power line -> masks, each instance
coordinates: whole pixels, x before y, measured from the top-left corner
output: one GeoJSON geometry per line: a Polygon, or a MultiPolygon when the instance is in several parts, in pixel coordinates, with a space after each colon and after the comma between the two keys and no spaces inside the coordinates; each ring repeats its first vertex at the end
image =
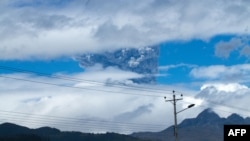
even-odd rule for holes
{"type": "Polygon", "coordinates": [[[51,78],[59,79],[64,80],[76,82],[86,82],[90,84],[102,85],[108,85],[110,87],[127,88],[137,90],[150,92],[154,92],[159,93],[166,94],[166,91],[171,92],[172,92],[172,90],[166,89],[155,88],[141,87],[129,85],[121,85],[113,83],[105,83],[97,81],[92,80],[80,79],[71,77],[61,76],[53,75],[45,73],[43,73],[35,71],[26,70],[18,68],[9,67],[5,66],[0,66],[0,69],[4,70],[8,70],[11,71],[24,73],[36,75],[43,76],[51,78]]]}
{"type": "MultiPolygon", "coordinates": [[[[164,97],[160,95],[151,95],[143,94],[139,94],[124,92],[118,92],[107,90],[103,90],[87,88],[85,87],[86,88],[81,87],[62,85],[52,83],[36,81],[32,80],[30,80],[19,78],[4,76],[0,75],[0,77],[11,79],[13,79],[21,81],[27,81],[27,82],[43,84],[55,86],[70,88],[83,89],[85,90],[98,91],[112,93],[120,94],[133,95],[141,96],[158,97],[164,97]]],[[[222,103],[217,103],[213,101],[206,100],[206,102],[210,103],[210,104],[222,106],[235,109],[239,109],[238,110],[250,112],[249,109],[241,108],[242,107],[237,107],[229,105],[221,104],[222,103]]],[[[186,102],[186,103],[190,103],[191,104],[190,102],[186,102]]],[[[170,98],[168,97],[167,97],[165,98],[170,98]]],[[[168,94],[167,92],[166,94],[168,94]]]]}
{"type": "Polygon", "coordinates": [[[28,121],[26,117],[19,117],[17,118],[13,116],[6,116],[4,117],[11,118],[11,120],[5,120],[5,122],[16,122],[24,124],[25,123],[29,125],[31,123],[32,123],[37,126],[50,126],[64,127],[64,129],[70,128],[74,128],[74,130],[90,130],[88,129],[97,130],[105,130],[107,131],[112,129],[113,130],[122,130],[122,132],[127,131],[138,130],[142,129],[153,130],[159,130],[165,127],[161,126],[161,127],[140,126],[130,125],[124,124],[120,124],[101,122],[95,122],[97,123],[82,121],[66,121],[68,122],[63,121],[59,121],[43,119],[31,118],[28,121]]]}
{"type": "Polygon", "coordinates": [[[159,124],[145,124],[131,123],[127,122],[113,121],[103,120],[105,121],[91,119],[81,118],[66,117],[64,116],[65,117],[59,116],[45,115],[37,114],[33,114],[21,112],[12,111],[0,110],[0,112],[5,113],[17,114],[21,115],[25,115],[34,116],[47,118],[58,119],[63,120],[61,119],[68,120],[79,120],[90,121],[97,122],[95,121],[102,122],[110,122],[120,124],[138,125],[149,126],[162,126],[159,124]]]}
{"type": "MultiPolygon", "coordinates": [[[[154,124],[144,124],[132,123],[116,121],[99,120],[89,119],[78,118],[66,117],[55,116],[47,115],[34,114],[26,113],[11,111],[0,110],[0,114],[2,118],[6,117],[10,119],[10,121],[16,121],[18,122],[27,120],[29,125],[31,122],[35,125],[48,124],[56,126],[65,127],[70,127],[79,130],[77,129],[83,128],[104,129],[116,127],[118,127],[117,128],[126,126],[125,127],[130,129],[131,130],[136,130],[141,128],[146,127],[151,130],[158,130],[164,127],[162,125],[154,124]]],[[[234,112],[231,112],[227,111],[218,109],[219,108],[213,108],[213,109],[225,112],[232,113],[234,112]]],[[[198,107],[207,107],[202,105],[198,105],[198,107]]],[[[184,103],[188,103],[190,102],[186,102],[184,103]]]]}
{"type": "Polygon", "coordinates": [[[56,116],[46,115],[42,115],[26,113],[10,111],[0,110],[0,111],[2,118],[5,117],[6,117],[12,121],[15,121],[20,122],[20,120],[24,122],[26,121],[34,123],[43,124],[43,123],[47,124],[47,123],[51,124],[52,123],[55,125],[76,127],[92,128],[101,128],[105,129],[107,128],[111,128],[118,127],[116,128],[124,127],[128,128],[132,130],[135,130],[143,128],[147,128],[151,130],[158,130],[163,127],[162,125],[152,124],[145,124],[133,123],[117,121],[100,120],[88,119],[79,118],[65,117],[56,116]]]}
{"type": "Polygon", "coordinates": [[[48,127],[61,128],[64,130],[79,131],[87,131],[94,130],[96,132],[105,131],[105,132],[109,131],[116,132],[133,132],[137,130],[145,129],[147,128],[147,130],[160,130],[164,127],[159,128],[138,127],[134,127],[130,125],[122,125],[110,124],[106,125],[105,123],[99,123],[91,124],[84,122],[81,123],[77,122],[68,123],[66,122],[53,121],[39,120],[35,119],[31,119],[28,121],[22,121],[26,119],[24,118],[14,118],[10,120],[5,120],[5,122],[12,122],[23,125],[31,126],[31,125],[39,127],[50,126],[48,127]],[[22,122],[19,121],[21,120],[22,122]]]}
{"type": "Polygon", "coordinates": [[[12,79],[16,80],[29,82],[33,83],[37,83],[41,84],[50,85],[62,87],[71,88],[86,90],[97,91],[104,92],[113,93],[120,94],[133,95],[142,96],[157,97],[163,97],[162,95],[158,95],[144,94],[138,94],[140,93],[134,94],[136,93],[121,92],[122,91],[117,92],[109,90],[108,90],[92,89],[92,88],[72,86],[65,85],[61,85],[53,83],[43,82],[39,81],[31,80],[20,78],[6,76],[0,75],[0,77],[5,78],[12,79]]]}
{"type": "MultiPolygon", "coordinates": [[[[12,71],[17,72],[25,73],[30,74],[34,74],[39,76],[43,76],[51,78],[59,79],[64,80],[75,82],[86,82],[90,84],[94,84],[104,86],[102,85],[107,85],[107,83],[100,82],[91,80],[80,79],[69,77],[53,75],[45,73],[38,72],[27,70],[16,68],[9,67],[5,66],[0,66],[0,69],[12,71]]],[[[121,94],[134,95],[142,96],[159,97],[163,97],[163,95],[155,95],[139,94],[124,92],[118,92],[107,90],[103,90],[87,88],[73,86],[54,84],[56,83],[51,83],[38,81],[12,77],[0,75],[0,77],[4,78],[13,79],[21,81],[25,81],[33,83],[38,83],[43,84],[56,86],[63,87],[72,88],[89,90],[94,91],[99,91],[104,92],[121,94]]],[[[128,88],[131,90],[137,90],[142,91],[153,92],[158,93],[156,94],[163,93],[169,95],[171,95],[171,93],[166,93],[166,91],[171,91],[173,90],[161,89],[157,89],[142,87],[123,85],[109,83],[108,82],[108,86],[113,87],[119,88],[123,88],[127,89],[128,88]]],[[[237,109],[243,111],[250,112],[249,109],[239,107],[223,104],[208,100],[205,101],[211,104],[227,107],[233,109],[237,109]]],[[[204,107],[206,106],[199,105],[197,106],[204,107]]]]}

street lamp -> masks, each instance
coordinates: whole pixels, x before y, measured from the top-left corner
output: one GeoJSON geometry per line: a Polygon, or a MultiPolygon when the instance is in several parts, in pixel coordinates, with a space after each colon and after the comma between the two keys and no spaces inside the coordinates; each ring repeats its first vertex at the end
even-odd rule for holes
{"type": "Polygon", "coordinates": [[[176,99],[175,94],[174,95],[175,91],[173,91],[173,99],[171,100],[165,100],[168,101],[172,102],[173,100],[174,110],[174,119],[175,123],[174,130],[175,141],[178,141],[177,124],[177,114],[183,111],[193,107],[194,106],[196,105],[194,104],[192,104],[188,105],[188,107],[181,110],[177,112],[176,111],[176,103],[178,100],[182,100],[183,98],[176,99]]]}
{"type": "MultiPolygon", "coordinates": [[[[175,129],[174,133],[175,137],[175,141],[178,141],[178,137],[177,128],[177,114],[181,112],[194,106],[196,105],[194,104],[192,104],[188,105],[188,107],[181,110],[177,112],[176,111],[176,106],[174,103],[175,109],[175,114],[174,112],[175,122],[175,129]]],[[[175,101],[175,100],[174,99],[174,101],[175,101]]]]}
{"type": "Polygon", "coordinates": [[[183,109],[176,113],[177,114],[185,110],[193,107],[194,105],[195,107],[195,104],[192,104],[188,105],[188,107],[184,109],[183,109]]]}

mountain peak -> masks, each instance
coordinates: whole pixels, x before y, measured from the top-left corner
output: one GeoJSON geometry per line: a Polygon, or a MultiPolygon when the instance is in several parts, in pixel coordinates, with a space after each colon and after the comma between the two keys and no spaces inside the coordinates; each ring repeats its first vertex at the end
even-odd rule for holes
{"type": "Polygon", "coordinates": [[[61,131],[55,128],[47,127],[42,127],[37,129],[36,128],[36,132],[40,134],[46,134],[44,135],[48,134],[46,135],[51,134],[59,134],[60,132],[61,131]]]}
{"type": "Polygon", "coordinates": [[[244,124],[245,123],[245,119],[239,115],[234,113],[235,114],[230,114],[232,115],[228,116],[226,120],[227,120],[226,123],[231,123],[244,124]]]}
{"type": "Polygon", "coordinates": [[[244,120],[244,118],[237,114],[234,113],[232,114],[229,116],[228,115],[228,119],[235,120],[235,119],[240,120],[244,120]]]}
{"type": "Polygon", "coordinates": [[[196,118],[188,119],[183,120],[180,124],[181,127],[195,126],[200,125],[208,125],[214,123],[212,124],[219,122],[221,118],[220,118],[218,114],[217,114],[213,111],[211,110],[213,109],[206,109],[200,113],[196,118]]]}
{"type": "Polygon", "coordinates": [[[213,110],[209,108],[207,109],[206,109],[199,114],[196,119],[198,120],[209,121],[207,120],[211,121],[220,119],[219,115],[217,114],[213,111],[211,111],[213,110]]]}
{"type": "Polygon", "coordinates": [[[4,124],[0,124],[0,135],[9,135],[17,133],[24,133],[28,132],[29,129],[25,127],[16,125],[17,124],[9,123],[2,123],[4,124]]]}

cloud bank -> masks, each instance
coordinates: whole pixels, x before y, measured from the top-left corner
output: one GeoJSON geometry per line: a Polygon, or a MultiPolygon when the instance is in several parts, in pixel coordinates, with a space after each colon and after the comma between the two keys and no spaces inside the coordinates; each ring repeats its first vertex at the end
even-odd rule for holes
{"type": "MultiPolygon", "coordinates": [[[[140,131],[160,131],[173,124],[173,108],[172,103],[164,101],[164,96],[171,100],[172,92],[165,86],[134,84],[127,79],[140,77],[140,75],[130,72],[123,71],[116,68],[103,68],[99,66],[95,66],[83,73],[71,74],[69,78],[78,78],[76,79],[57,79],[53,78],[21,73],[3,74],[0,77],[0,123],[7,122],[15,123],[33,128],[44,126],[56,127],[62,130],[101,133],[109,132],[128,133],[140,131]],[[119,82],[125,83],[133,87],[127,87],[124,85],[119,85],[119,82]]],[[[195,117],[202,109],[197,108],[196,110],[191,110],[185,114],[178,117],[180,121],[188,117],[195,117]]],[[[184,98],[190,102],[200,105],[202,101],[192,97],[192,95],[186,94],[184,98]]],[[[188,103],[178,103],[178,110],[186,107],[188,103]]],[[[68,75],[58,74],[54,74],[62,78],[68,78],[68,75]]]]}
{"type": "MultiPolygon", "coordinates": [[[[109,131],[109,132],[128,133],[140,131],[160,131],[173,124],[173,104],[165,101],[163,97],[167,95],[167,99],[172,99],[172,90],[173,86],[146,85],[146,84],[141,85],[135,84],[127,80],[133,78],[140,77],[141,75],[117,69],[116,67],[103,68],[97,65],[90,68],[83,73],[71,74],[70,77],[78,78],[77,80],[59,79],[19,73],[15,74],[2,74],[0,80],[0,111],[0,122],[12,122],[34,128],[45,126],[49,126],[58,128],[62,130],[102,133],[109,131]],[[128,88],[124,85],[116,85],[121,83],[133,86],[128,88]],[[15,79],[7,78],[10,77],[15,79]]],[[[248,110],[243,107],[247,107],[249,102],[249,89],[245,84],[218,82],[204,83],[199,91],[189,90],[182,88],[184,96],[183,101],[178,101],[177,106],[178,111],[185,108],[190,104],[196,104],[195,108],[185,111],[185,114],[178,114],[178,123],[184,119],[194,117],[207,107],[212,108],[222,116],[227,116],[233,113],[238,113],[244,116],[249,116],[248,110]]],[[[69,77],[67,75],[59,74],[55,74],[65,78],[69,77]]],[[[179,97],[181,92],[177,92],[177,97],[179,97]]],[[[181,89],[180,85],[177,90],[181,89]]]]}
{"type": "Polygon", "coordinates": [[[158,44],[163,41],[176,40],[187,40],[196,38],[203,39],[208,39],[213,36],[220,34],[248,34],[247,28],[250,22],[248,17],[250,13],[248,6],[249,2],[244,0],[238,1],[229,1],[223,0],[219,1],[215,0],[210,1],[204,0],[194,1],[178,0],[180,1],[164,0],[142,0],[136,1],[132,0],[124,1],[117,1],[113,0],[108,2],[95,0],[72,0],[74,1],[61,0],[54,2],[48,0],[42,1],[21,1],[17,0],[11,1],[1,1],[0,28],[0,39],[1,43],[0,48],[0,59],[29,59],[34,58],[45,59],[66,56],[75,55],[79,53],[94,52],[99,52],[105,50],[112,50],[124,47],[139,47],[158,44]]]}
{"type": "Polygon", "coordinates": [[[250,90],[247,86],[237,83],[207,83],[202,86],[200,91],[197,95],[196,98],[198,98],[204,100],[203,104],[214,109],[217,113],[224,117],[226,117],[232,114],[232,113],[236,113],[239,114],[244,117],[249,117],[250,113],[250,110],[247,108],[248,106],[250,96],[249,94],[250,90]]]}
{"type": "Polygon", "coordinates": [[[209,81],[228,82],[245,83],[249,83],[250,69],[250,65],[248,64],[240,64],[236,65],[229,66],[223,65],[216,65],[206,66],[196,67],[191,70],[190,73],[191,76],[196,79],[201,79],[209,81]]]}

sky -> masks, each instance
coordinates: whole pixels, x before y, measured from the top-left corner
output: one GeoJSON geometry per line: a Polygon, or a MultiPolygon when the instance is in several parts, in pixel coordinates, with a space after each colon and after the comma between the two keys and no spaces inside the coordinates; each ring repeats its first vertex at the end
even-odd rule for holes
{"type": "Polygon", "coordinates": [[[178,97],[183,94],[183,101],[178,101],[177,109],[181,109],[193,103],[197,106],[178,114],[178,123],[187,118],[195,117],[206,108],[213,108],[220,116],[225,117],[233,113],[237,113],[244,117],[250,116],[250,109],[246,108],[250,97],[250,66],[249,62],[250,52],[250,31],[249,26],[250,4],[248,0],[229,1],[223,0],[128,0],[124,1],[114,0],[104,1],[92,0],[0,0],[0,7],[0,116],[0,123],[11,122],[34,128],[45,126],[49,126],[69,131],[95,132],[102,133],[109,132],[128,133],[140,131],[160,131],[173,124],[173,104],[164,101],[164,95],[168,99],[172,99],[172,91],[175,90],[178,97]],[[84,69],[75,58],[81,54],[109,52],[124,48],[139,48],[148,46],[160,46],[158,65],[157,84],[134,84],[130,79],[142,77],[144,75],[130,71],[120,69],[114,66],[105,68],[98,64],[84,69]],[[113,80],[117,82],[126,82],[129,86],[117,84],[106,84],[107,80],[113,80]]]}

